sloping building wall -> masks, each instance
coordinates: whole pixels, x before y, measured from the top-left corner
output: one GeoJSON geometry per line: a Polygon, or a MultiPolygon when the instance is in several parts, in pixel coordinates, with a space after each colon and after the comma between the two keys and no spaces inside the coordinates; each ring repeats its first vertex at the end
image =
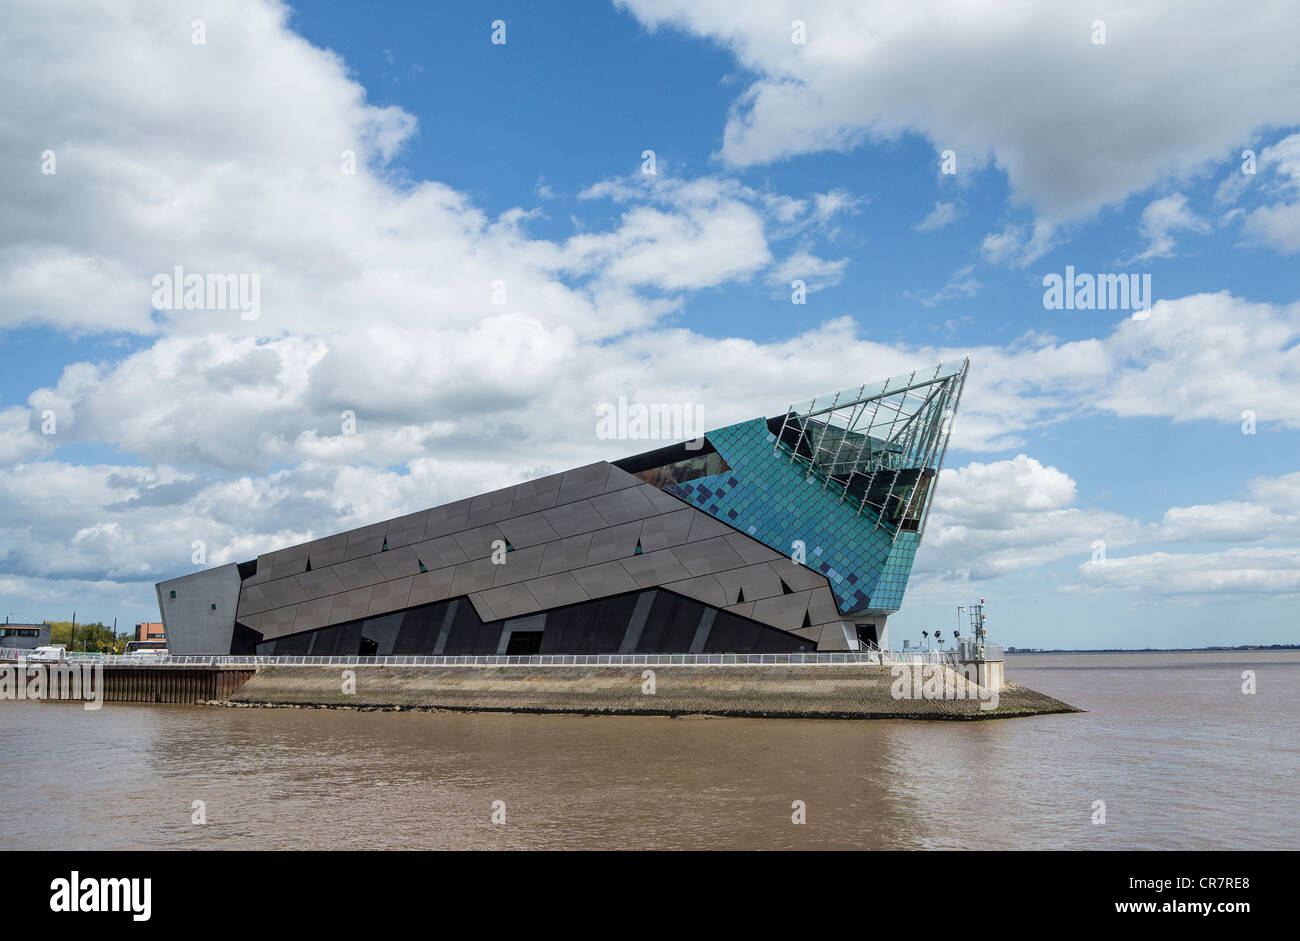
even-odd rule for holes
{"type": "MultiPolygon", "coordinates": [[[[672,496],[604,461],[573,470],[266,554],[239,587],[235,626],[226,628],[227,645],[203,652],[229,652],[241,628],[247,629],[250,644],[265,651],[269,642],[459,598],[467,600],[479,625],[494,625],[496,641],[474,642],[473,649],[500,642],[504,623],[546,611],[657,589],[786,633],[796,639],[788,649],[846,649],[846,634],[827,579],[672,496]],[[492,561],[496,541],[509,546],[502,565],[492,561]]],[[[194,646],[183,637],[192,630],[186,619],[205,604],[211,574],[199,573],[159,584],[160,602],[175,590],[178,597],[162,607],[174,650],[194,646]],[[184,609],[177,605],[192,595],[196,599],[184,609]]],[[[205,622],[200,643],[208,646],[216,635],[205,622]]]]}
{"type": "Polygon", "coordinates": [[[198,656],[231,652],[235,645],[237,607],[240,600],[241,582],[237,564],[231,563],[158,584],[156,588],[170,654],[177,656],[198,656]]]}

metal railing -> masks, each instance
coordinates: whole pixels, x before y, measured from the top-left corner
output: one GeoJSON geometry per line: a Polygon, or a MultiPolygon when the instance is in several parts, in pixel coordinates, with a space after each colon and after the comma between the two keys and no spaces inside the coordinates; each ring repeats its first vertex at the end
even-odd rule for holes
{"type": "Polygon", "coordinates": [[[116,666],[165,666],[212,665],[212,661],[222,659],[211,657],[180,658],[162,657],[146,657],[123,655],[111,655],[92,652],[81,652],[65,651],[61,659],[46,658],[32,659],[28,656],[33,652],[33,648],[0,648],[0,665],[9,664],[26,664],[32,666],[49,666],[91,664],[98,664],[116,666]]]}
{"type": "MultiPolygon", "coordinates": [[[[144,667],[157,666],[459,666],[575,666],[774,665],[876,664],[887,663],[935,663],[956,664],[956,651],[928,650],[892,651],[875,649],[867,651],[754,654],[715,653],[711,654],[638,654],[434,656],[430,655],[374,656],[238,656],[234,655],[145,657],[137,655],[111,655],[88,653],[67,653],[68,662],[94,662],[112,666],[144,667]]],[[[25,661],[26,649],[0,648],[0,659],[25,661]]]]}
{"type": "Polygon", "coordinates": [[[174,657],[166,662],[240,666],[346,665],[369,666],[621,666],[732,665],[760,664],[779,665],[880,663],[879,655],[857,652],[830,653],[752,654],[663,654],[505,655],[451,656],[418,655],[362,657],[358,656],[333,656],[327,657],[293,656],[174,657]]]}
{"type": "MultiPolygon", "coordinates": [[[[28,655],[35,651],[37,647],[0,647],[0,658],[11,660],[26,660],[28,655]]],[[[97,654],[93,651],[83,650],[64,650],[64,658],[70,660],[93,660],[103,658],[111,654],[97,654]]],[[[126,659],[125,656],[117,659],[126,659]]]]}

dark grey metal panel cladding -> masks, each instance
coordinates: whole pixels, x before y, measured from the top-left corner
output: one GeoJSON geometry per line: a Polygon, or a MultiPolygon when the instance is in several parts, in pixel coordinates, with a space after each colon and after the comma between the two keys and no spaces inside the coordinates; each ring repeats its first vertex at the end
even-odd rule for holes
{"type": "Polygon", "coordinates": [[[156,587],[168,648],[173,655],[203,655],[215,652],[229,653],[232,643],[241,584],[237,563],[232,563],[158,583],[156,587]]]}
{"type": "MultiPolygon", "coordinates": [[[[525,617],[536,612],[655,587],[669,587],[674,592],[813,641],[820,639],[823,626],[840,620],[825,576],[795,563],[697,509],[605,461],[259,556],[257,573],[240,585],[234,565],[175,580],[191,588],[221,585],[230,598],[221,628],[209,614],[189,608],[162,608],[175,652],[227,653],[235,618],[269,640],[466,595],[483,620],[525,617]]],[[[683,643],[703,645],[707,632],[696,637],[693,630],[683,643]]]]}

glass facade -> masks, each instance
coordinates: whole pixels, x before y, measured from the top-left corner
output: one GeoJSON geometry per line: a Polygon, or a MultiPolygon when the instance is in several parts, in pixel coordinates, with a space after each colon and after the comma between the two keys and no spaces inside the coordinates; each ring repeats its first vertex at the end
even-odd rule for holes
{"type": "Polygon", "coordinates": [[[774,420],[756,419],[707,433],[707,440],[731,468],[724,472],[667,486],[663,489],[783,554],[792,557],[802,543],[805,565],[827,576],[841,612],[887,614],[900,608],[967,370],[965,361],[815,399],[774,420]]]}
{"type": "Polygon", "coordinates": [[[637,472],[636,476],[648,483],[663,489],[671,485],[685,482],[699,478],[714,475],[729,469],[721,455],[714,451],[709,453],[685,458],[656,467],[637,472]]]}

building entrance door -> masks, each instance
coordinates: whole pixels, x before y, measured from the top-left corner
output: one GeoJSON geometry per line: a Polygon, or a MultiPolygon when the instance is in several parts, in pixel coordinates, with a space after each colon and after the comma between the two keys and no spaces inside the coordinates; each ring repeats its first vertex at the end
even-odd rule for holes
{"type": "Polygon", "coordinates": [[[855,624],[860,649],[864,649],[870,646],[878,646],[879,643],[876,624],[872,623],[859,622],[855,624]]]}
{"type": "Polygon", "coordinates": [[[506,651],[506,655],[531,655],[540,653],[543,631],[512,631],[506,651]]]}

